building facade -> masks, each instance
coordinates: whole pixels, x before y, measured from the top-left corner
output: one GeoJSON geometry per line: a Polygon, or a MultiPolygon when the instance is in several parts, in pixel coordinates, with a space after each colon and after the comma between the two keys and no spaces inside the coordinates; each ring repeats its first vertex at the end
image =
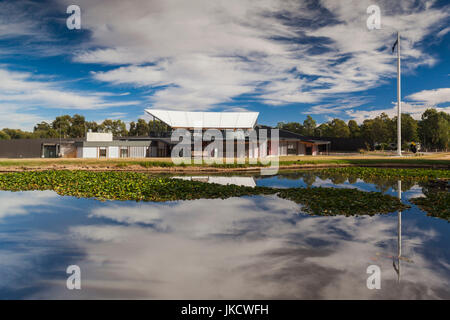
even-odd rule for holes
{"type": "Polygon", "coordinates": [[[256,124],[259,112],[191,112],[147,109],[146,112],[155,120],[161,121],[169,128],[167,132],[153,132],[150,127],[150,135],[145,137],[115,137],[110,133],[104,133],[88,132],[85,139],[81,138],[73,139],[34,139],[0,140],[0,157],[7,158],[76,158],[99,159],[170,157],[174,147],[178,142],[171,139],[173,130],[182,129],[190,136],[191,156],[216,157],[220,155],[217,149],[207,148],[212,143],[203,139],[208,128],[222,133],[221,144],[223,155],[227,157],[227,148],[233,148],[228,155],[239,158],[255,158],[267,156],[312,155],[325,154],[329,152],[330,142],[308,138],[279,128],[277,137],[271,135],[271,127],[256,124]],[[232,140],[231,146],[225,139],[231,136],[232,140]],[[201,151],[197,150],[199,145],[197,139],[201,139],[201,151]],[[254,138],[259,139],[259,144],[255,142],[254,138]],[[198,136],[199,131],[203,134],[198,136]]]}

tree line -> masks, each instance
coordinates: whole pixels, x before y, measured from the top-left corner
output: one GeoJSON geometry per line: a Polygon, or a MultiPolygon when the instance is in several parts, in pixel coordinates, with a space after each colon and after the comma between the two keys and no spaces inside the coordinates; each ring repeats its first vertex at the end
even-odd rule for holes
{"type": "Polygon", "coordinates": [[[111,132],[115,136],[121,137],[130,136],[149,136],[151,132],[164,132],[169,130],[168,126],[157,120],[146,121],[143,119],[138,119],[137,122],[130,122],[128,130],[125,123],[121,120],[115,120],[107,119],[100,123],[93,121],[86,121],[84,116],[76,114],[72,116],[68,115],[59,116],[49,123],[44,121],[35,125],[32,132],[28,131],[23,131],[19,129],[3,128],[0,132],[0,140],[19,139],[46,138],[82,138],[86,136],[86,132],[90,131],[95,132],[111,132]]]}
{"type": "MultiPolygon", "coordinates": [[[[107,119],[99,124],[94,121],[86,121],[84,116],[76,114],[72,116],[68,115],[57,116],[51,123],[43,122],[36,124],[32,132],[6,128],[0,130],[0,139],[54,138],[84,138],[87,131],[98,132],[112,132],[114,136],[147,136],[155,132],[165,132],[170,129],[166,124],[157,120],[146,121],[142,119],[130,122],[128,130],[124,121],[107,119]]],[[[338,138],[356,138],[363,139],[366,144],[373,148],[377,145],[388,145],[397,142],[397,117],[390,118],[387,114],[383,113],[373,119],[367,119],[359,126],[355,120],[346,121],[337,118],[318,125],[309,114],[303,123],[295,122],[285,123],[281,122],[277,124],[277,128],[283,129],[309,137],[338,138]]],[[[408,114],[402,114],[402,142],[420,142],[423,147],[430,149],[448,149],[450,137],[450,114],[430,108],[423,113],[419,121],[415,120],[408,114]]]]}
{"type": "MultiPolygon", "coordinates": [[[[378,145],[385,149],[391,144],[397,144],[397,116],[391,118],[383,113],[372,119],[367,119],[359,126],[355,120],[344,121],[336,118],[317,126],[316,122],[309,114],[303,123],[293,122],[285,123],[281,122],[277,124],[277,128],[283,129],[310,137],[337,138],[355,138],[362,139],[371,149],[378,145]]],[[[450,143],[450,114],[431,108],[422,113],[420,120],[415,120],[408,114],[401,114],[402,129],[401,136],[403,143],[419,142],[424,148],[433,149],[447,150],[450,143]]]]}

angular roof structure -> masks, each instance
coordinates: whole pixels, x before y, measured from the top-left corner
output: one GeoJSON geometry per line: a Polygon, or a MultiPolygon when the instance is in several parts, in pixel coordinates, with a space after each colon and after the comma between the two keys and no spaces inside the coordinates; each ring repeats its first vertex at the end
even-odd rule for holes
{"type": "Polygon", "coordinates": [[[207,129],[211,128],[218,129],[252,129],[256,124],[259,112],[199,112],[177,111],[166,110],[146,109],[145,111],[152,116],[158,119],[173,128],[203,128],[207,129]]]}

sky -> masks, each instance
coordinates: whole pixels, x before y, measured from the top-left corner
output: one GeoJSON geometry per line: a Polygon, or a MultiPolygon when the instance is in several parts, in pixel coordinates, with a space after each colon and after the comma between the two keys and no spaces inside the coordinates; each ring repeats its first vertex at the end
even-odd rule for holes
{"type": "Polygon", "coordinates": [[[128,123],[139,118],[149,119],[143,110],[147,108],[192,111],[260,111],[259,123],[269,125],[293,121],[302,122],[309,114],[320,123],[336,118],[347,120],[354,119],[359,123],[384,112],[391,116],[396,114],[396,53],[391,50],[399,30],[401,37],[403,111],[418,119],[429,106],[450,113],[450,3],[446,1],[397,1],[333,0],[311,1],[269,0],[53,0],[44,1],[0,1],[0,128],[9,127],[31,130],[37,122],[50,121],[62,114],[83,114],[87,120],[100,122],[106,119],[120,119],[128,123]],[[68,29],[66,22],[71,15],[66,9],[73,3],[81,8],[81,29],[68,29]],[[366,20],[373,21],[367,9],[371,4],[380,7],[380,28],[369,30],[366,20]]]}

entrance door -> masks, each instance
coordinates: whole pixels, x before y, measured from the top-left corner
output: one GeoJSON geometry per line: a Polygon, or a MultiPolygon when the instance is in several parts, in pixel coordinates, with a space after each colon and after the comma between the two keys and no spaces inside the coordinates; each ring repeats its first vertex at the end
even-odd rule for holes
{"type": "Polygon", "coordinates": [[[305,154],[308,155],[312,155],[312,146],[306,146],[305,149],[305,154]]]}
{"type": "Polygon", "coordinates": [[[57,156],[57,149],[56,145],[45,145],[43,146],[44,152],[44,158],[56,158],[57,156]]]}

